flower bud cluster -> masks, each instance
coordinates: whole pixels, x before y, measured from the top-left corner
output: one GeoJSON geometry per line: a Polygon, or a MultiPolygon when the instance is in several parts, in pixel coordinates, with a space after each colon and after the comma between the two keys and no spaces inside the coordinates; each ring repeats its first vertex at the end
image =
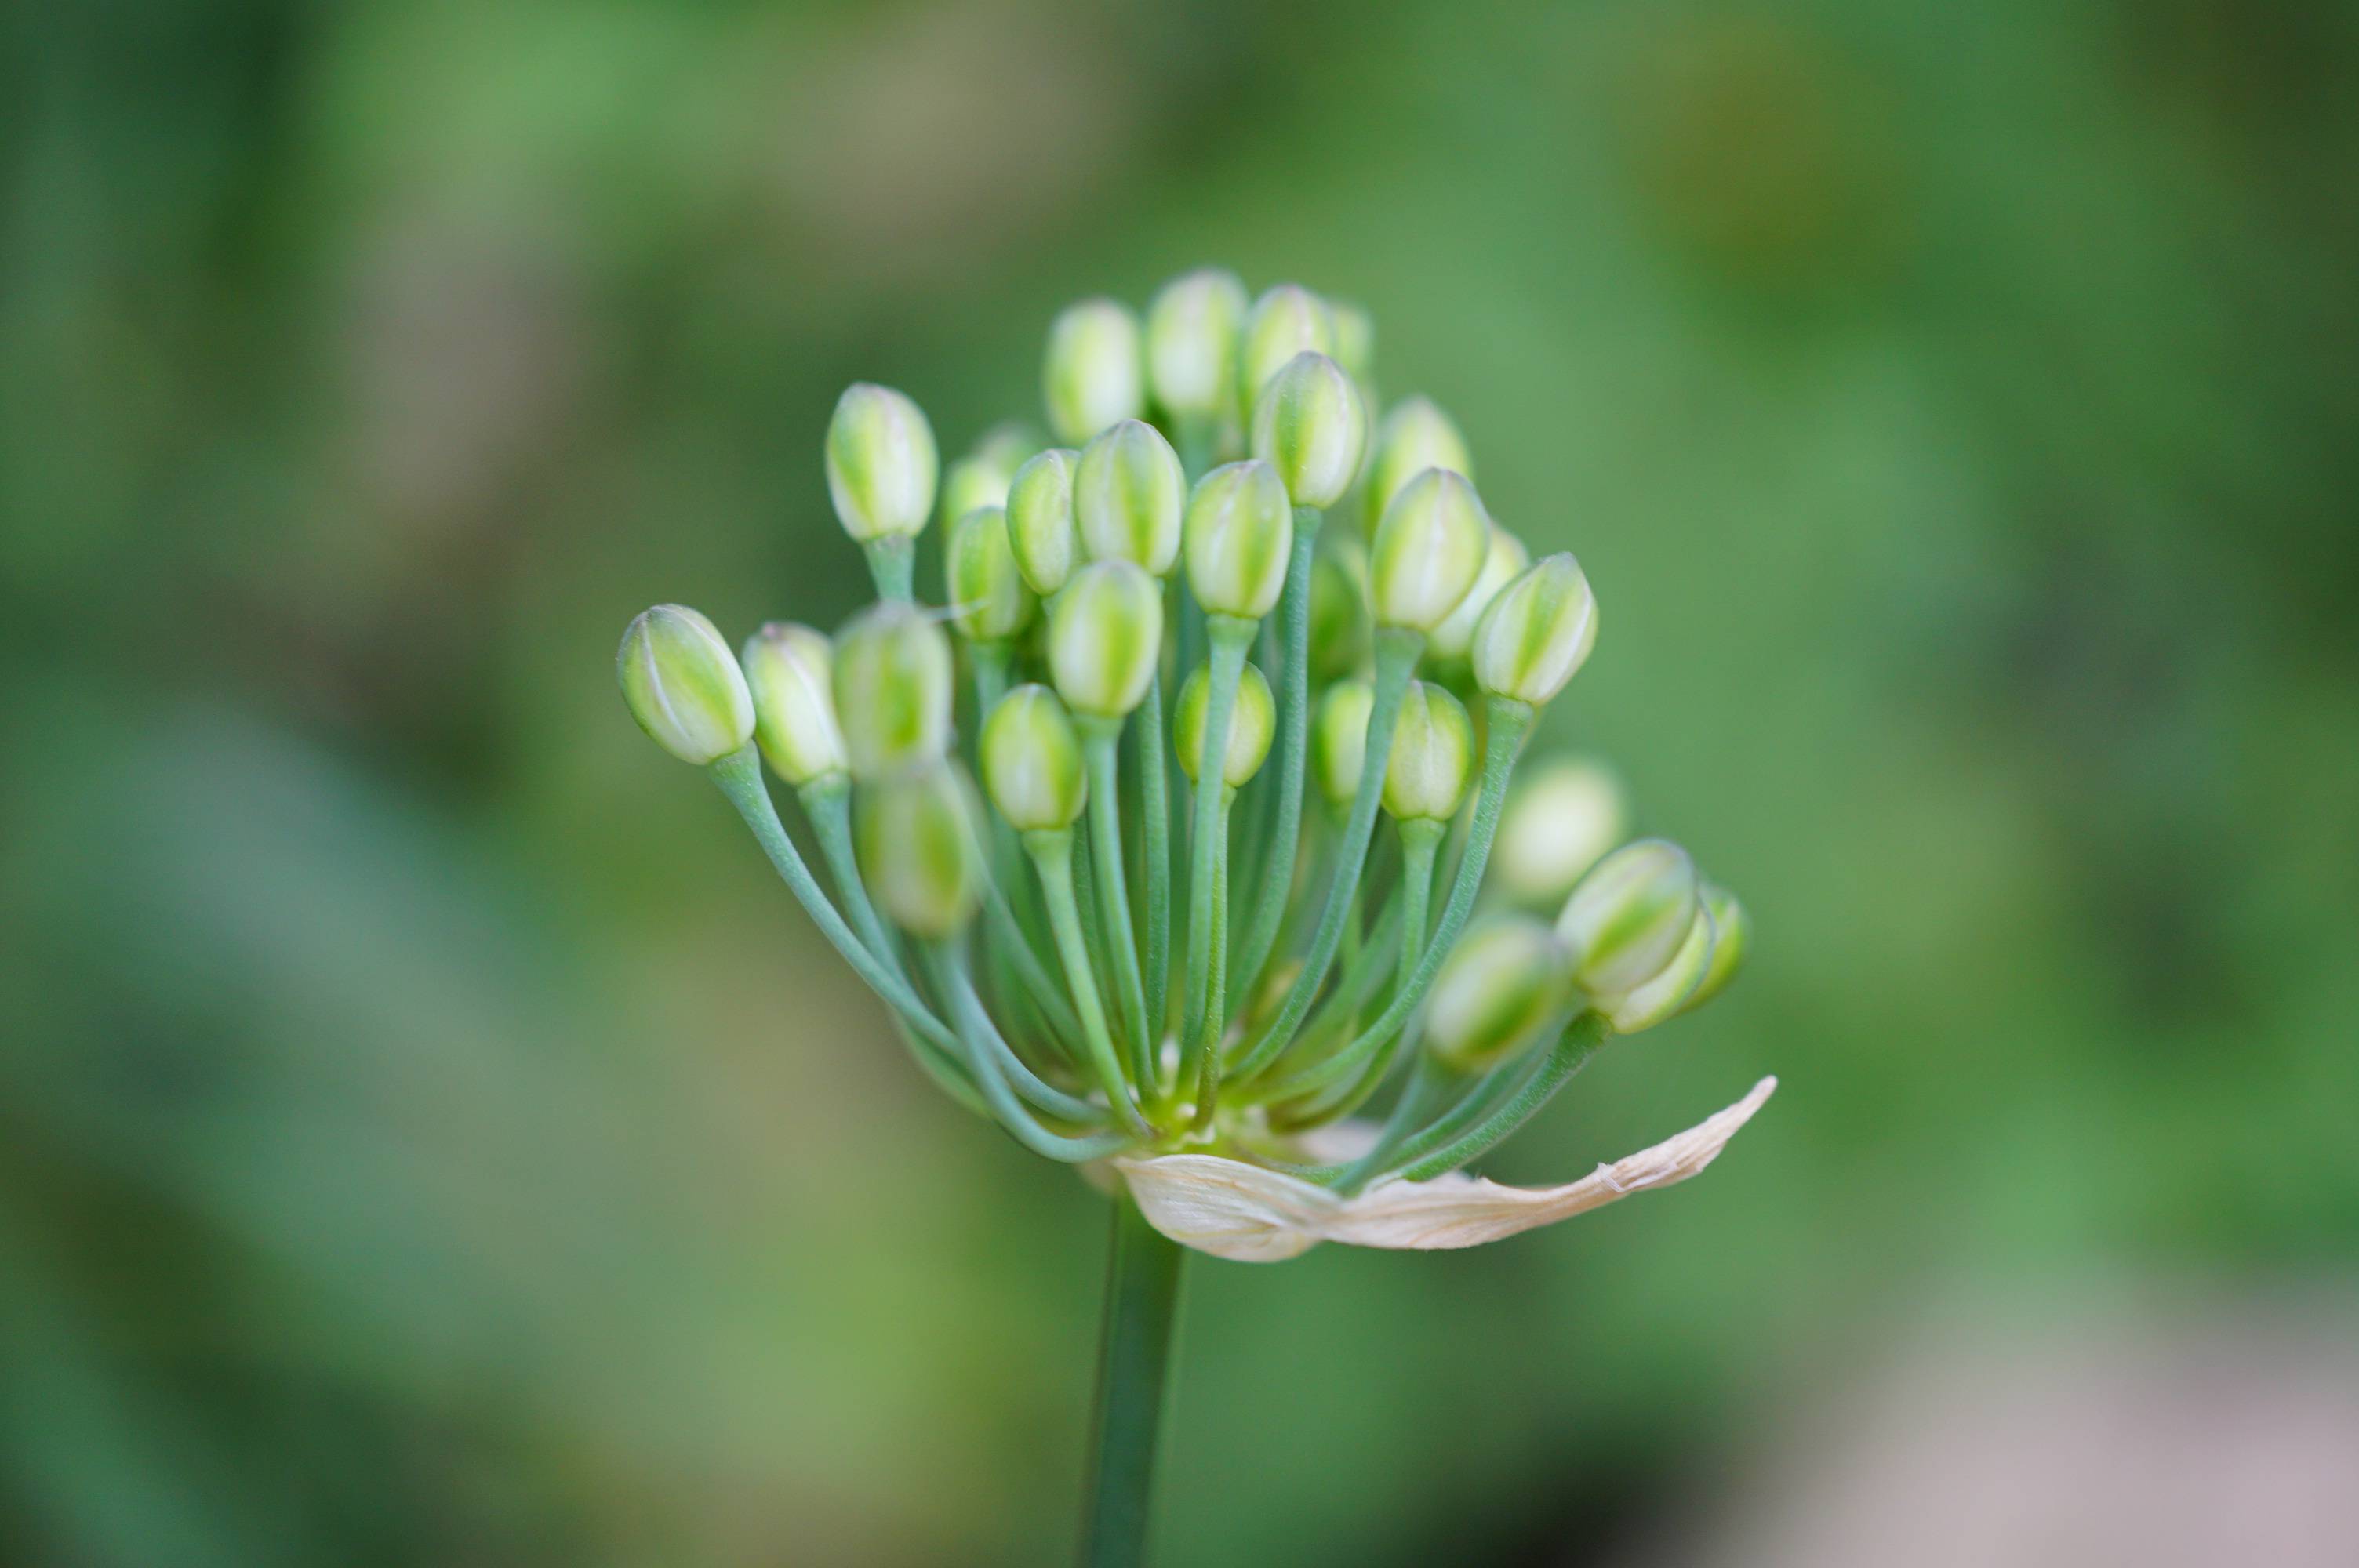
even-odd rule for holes
{"type": "MultiPolygon", "coordinates": [[[[1588,658],[1598,627],[1592,587],[1571,554],[1534,555],[1484,504],[1464,434],[1431,400],[1405,397],[1371,427],[1375,332],[1366,312],[1288,283],[1252,297],[1234,273],[1208,267],[1172,279],[1140,315],[1114,299],[1083,300],[1055,319],[1041,365],[1048,446],[1016,422],[995,427],[944,470],[927,415],[904,393],[862,383],[844,391],[823,438],[825,488],[842,529],[866,549],[880,597],[830,634],[791,621],[764,624],[736,655],[702,614],[662,604],[630,623],[616,665],[630,713],[664,749],[718,777],[763,834],[762,805],[742,790],[756,754],[804,802],[844,917],[828,929],[934,1055],[928,1069],[991,1090],[995,1056],[952,974],[972,942],[995,959],[980,995],[988,1030],[1027,1071],[1018,1098],[979,1097],[1032,1148],[1098,1150],[1097,1136],[1202,1143],[1273,1139],[1361,1103],[1397,1061],[1422,1061],[1451,1082],[1503,1065],[1577,1020],[1626,1035],[1693,1008],[1728,984],[1750,944],[1745,911],[1667,839],[1627,840],[1630,808],[1613,773],[1583,758],[1513,768],[1528,728],[1588,658]],[[914,602],[909,561],[936,516],[940,609],[914,602]],[[1466,925],[1486,864],[1502,898],[1466,925]]],[[[785,871],[797,852],[782,833],[764,840],[785,871]]]]}

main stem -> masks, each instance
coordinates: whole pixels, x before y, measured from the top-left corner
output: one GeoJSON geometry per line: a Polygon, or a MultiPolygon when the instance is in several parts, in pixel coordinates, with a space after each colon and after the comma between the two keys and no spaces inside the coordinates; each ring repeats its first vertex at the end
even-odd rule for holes
{"type": "Polygon", "coordinates": [[[1150,1226],[1125,1190],[1114,1199],[1096,1397],[1093,1422],[1091,1475],[1085,1499],[1081,1560],[1085,1568],[1134,1568],[1146,1561],[1155,1467],[1176,1337],[1185,1249],[1150,1226]]]}

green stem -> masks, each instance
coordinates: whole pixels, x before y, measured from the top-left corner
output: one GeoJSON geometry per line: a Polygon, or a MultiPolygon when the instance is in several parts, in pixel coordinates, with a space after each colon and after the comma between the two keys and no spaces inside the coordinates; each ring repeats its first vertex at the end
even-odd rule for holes
{"type": "MultiPolygon", "coordinates": [[[[1228,1011],[1226,1000],[1229,869],[1225,847],[1229,827],[1230,807],[1236,791],[1223,786],[1214,833],[1224,849],[1217,858],[1212,893],[1210,975],[1207,982],[1208,1006],[1201,1025],[1205,1038],[1196,1056],[1194,1130],[1201,1132],[1212,1126],[1220,1086],[1223,1038],[1228,1011]]],[[[1184,1063],[1180,1081],[1187,1081],[1184,1063]]]]}
{"type": "Polygon", "coordinates": [[[1463,1081],[1432,1061],[1429,1054],[1419,1059],[1376,1141],[1367,1152],[1348,1167],[1334,1185],[1347,1196],[1357,1193],[1373,1173],[1381,1167],[1408,1137],[1433,1117],[1450,1088],[1465,1087],[1463,1081]]]}
{"type": "Polygon", "coordinates": [[[988,1018],[973,990],[962,948],[956,938],[926,943],[922,948],[931,976],[949,1001],[959,1026],[959,1038],[984,1097],[999,1122],[1020,1144],[1048,1159],[1075,1164],[1106,1158],[1132,1145],[1131,1135],[1121,1131],[1105,1131],[1076,1137],[1060,1134],[1042,1126],[1021,1102],[999,1069],[1000,1065],[987,1042],[988,1018]]]}
{"type": "Polygon", "coordinates": [[[1184,1275],[1185,1249],[1155,1230],[1125,1190],[1114,1200],[1081,1555],[1082,1568],[1136,1568],[1146,1561],[1156,1460],[1163,1428],[1184,1275]]]}
{"type": "Polygon", "coordinates": [[[1207,617],[1212,646],[1205,729],[1194,792],[1188,892],[1185,986],[1180,1082],[1194,1079],[1208,1002],[1208,987],[1212,961],[1212,940],[1213,902],[1218,866],[1227,853],[1226,833],[1220,828],[1222,795],[1228,790],[1223,771],[1236,697],[1256,622],[1225,615],[1207,617]]]}
{"type": "Polygon", "coordinates": [[[907,601],[913,598],[915,536],[905,535],[887,535],[864,542],[863,546],[879,600],[907,601]]]}
{"type": "Polygon", "coordinates": [[[1602,1015],[1590,1011],[1574,1019],[1552,1047],[1543,1065],[1507,1104],[1485,1119],[1480,1125],[1440,1149],[1390,1173],[1395,1178],[1414,1182],[1427,1180],[1476,1159],[1526,1124],[1589,1059],[1607,1037],[1607,1025],[1602,1015]]]}
{"type": "Polygon", "coordinates": [[[1388,627],[1379,633],[1373,703],[1360,780],[1344,828],[1337,866],[1321,920],[1303,966],[1275,1019],[1229,1075],[1239,1081],[1252,1078],[1270,1065],[1286,1050],[1326,977],[1345,922],[1353,910],[1389,760],[1392,736],[1410,676],[1423,647],[1422,633],[1388,627]]]}
{"type": "Polygon", "coordinates": [[[1158,1040],[1164,1026],[1170,963],[1171,886],[1168,779],[1170,758],[1165,741],[1160,668],[1139,706],[1139,760],[1147,935],[1143,1006],[1153,1036],[1158,1040]]]}
{"type": "Polygon", "coordinates": [[[1091,848],[1099,905],[1133,1056],[1136,1080],[1151,1098],[1160,1080],[1155,1042],[1149,1031],[1138,954],[1123,861],[1117,744],[1122,724],[1119,719],[1078,715],[1090,781],[1089,814],[1091,848]]]}
{"type": "MultiPolygon", "coordinates": [[[[1430,819],[1411,819],[1398,824],[1403,855],[1401,962],[1395,973],[1404,984],[1416,957],[1425,950],[1425,928],[1436,853],[1448,825],[1430,819]]],[[[1389,1038],[1354,1083],[1317,1109],[1321,1121],[1349,1116],[1375,1093],[1386,1081],[1401,1052],[1412,1046],[1420,1031],[1413,1024],[1389,1038]]]]}
{"type": "Polygon", "coordinates": [[[1234,970],[1248,995],[1256,985],[1278,937],[1291,892],[1303,803],[1309,719],[1310,588],[1316,541],[1324,515],[1315,508],[1296,508],[1288,575],[1282,599],[1284,632],[1286,640],[1278,744],[1279,766],[1275,826],[1251,872],[1259,879],[1259,892],[1234,970]]]}
{"type": "Polygon", "coordinates": [[[1023,840],[1038,873],[1051,926],[1093,1065],[1118,1119],[1140,1140],[1150,1140],[1154,1134],[1139,1114],[1111,1036],[1080,923],[1072,880],[1072,836],[1070,829],[1028,832],[1023,840]]]}

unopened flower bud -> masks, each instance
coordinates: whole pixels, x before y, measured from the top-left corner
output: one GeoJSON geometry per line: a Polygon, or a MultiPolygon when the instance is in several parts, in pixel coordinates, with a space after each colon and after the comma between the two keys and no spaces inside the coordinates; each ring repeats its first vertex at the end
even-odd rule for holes
{"type": "Polygon", "coordinates": [[[1488,553],[1473,586],[1448,617],[1429,633],[1428,651],[1437,661],[1462,661],[1470,652],[1473,632],[1483,611],[1504,588],[1529,565],[1529,554],[1520,540],[1494,522],[1490,529],[1488,553]]]}
{"type": "Polygon", "coordinates": [[[1292,513],[1289,498],[1274,468],[1265,461],[1248,460],[1216,468],[1201,479],[1186,505],[1183,531],[1189,582],[1206,612],[1257,620],[1269,614],[1284,589],[1292,541],[1292,513]]]}
{"type": "Polygon", "coordinates": [[[1664,1022],[1686,1009],[1710,968],[1716,943],[1713,919],[1700,900],[1684,937],[1669,964],[1658,974],[1624,995],[1599,997],[1598,1007],[1616,1033],[1633,1034],[1664,1022]]]}
{"type": "Polygon", "coordinates": [[[944,565],[949,611],[954,627],[971,641],[997,642],[1012,637],[1030,623],[1038,600],[1017,568],[1004,510],[995,505],[976,508],[961,517],[946,537],[944,565]]]}
{"type": "Polygon", "coordinates": [[[1624,790],[1614,774],[1595,762],[1568,756],[1520,773],[1506,805],[1491,862],[1505,892],[1516,902],[1540,905],[1558,905],[1598,860],[1623,841],[1628,828],[1628,809],[1624,790]]]}
{"type": "Polygon", "coordinates": [[[1265,384],[1254,409],[1251,445],[1253,456],[1274,464],[1295,505],[1324,509],[1336,504],[1356,476],[1366,434],[1365,414],[1358,388],[1341,366],[1322,353],[1304,352],[1287,362],[1265,384]]]}
{"type": "Polygon", "coordinates": [[[1134,419],[1113,424],[1087,444],[1076,465],[1072,504],[1084,552],[1091,560],[1128,560],[1159,578],[1169,572],[1180,546],[1186,481],[1177,453],[1155,427],[1134,419]]]}
{"type": "Polygon", "coordinates": [[[1323,529],[1319,537],[1310,582],[1310,666],[1313,681],[1323,683],[1362,671],[1372,653],[1373,625],[1368,600],[1368,569],[1366,546],[1355,533],[1342,529],[1323,529]]]}
{"type": "Polygon", "coordinates": [[[1332,342],[1332,356],[1363,386],[1372,382],[1375,344],[1375,323],[1367,311],[1359,306],[1343,301],[1328,300],[1332,342]]]}
{"type": "Polygon", "coordinates": [[[1498,592],[1476,623],[1471,654],[1476,681],[1483,690],[1538,707],[1555,697],[1590,654],[1597,632],[1597,608],[1586,578],[1571,554],[1560,553],[1541,558],[1498,592]]]}
{"type": "Polygon", "coordinates": [[[1510,914],[1483,920],[1461,938],[1438,970],[1427,1006],[1426,1045],[1438,1061],[1454,1071],[1470,1074],[1488,1070],[1523,1044],[1571,1000],[1568,954],[1548,925],[1527,915],[1510,914]]]}
{"type": "Polygon", "coordinates": [[[989,716],[983,728],[979,750],[984,786],[1000,815],[1020,832],[1068,828],[1080,817],[1088,798],[1083,761],[1072,719],[1056,695],[1045,686],[1027,683],[1009,691],[989,716]]]}
{"type": "Polygon", "coordinates": [[[1714,940],[1710,962],[1697,988],[1681,1004],[1682,1012],[1699,1007],[1723,989],[1744,963],[1750,944],[1751,922],[1749,914],[1734,894],[1713,883],[1705,882],[1701,892],[1702,903],[1712,921],[1714,940]]]}
{"type": "Polygon", "coordinates": [[[1146,330],[1148,376],[1156,403],[1173,416],[1232,420],[1239,416],[1237,362],[1243,326],[1249,305],[1243,283],[1228,270],[1208,267],[1188,273],[1165,284],[1149,307],[1146,330]]]}
{"type": "Polygon", "coordinates": [[[864,782],[920,769],[943,758],[951,743],[953,668],[949,639],[931,617],[905,601],[885,601],[868,608],[836,636],[832,686],[837,719],[853,773],[864,782]]]}
{"type": "Polygon", "coordinates": [[[1008,489],[1005,513],[1015,558],[1027,584],[1044,599],[1060,590],[1081,563],[1081,543],[1073,509],[1074,473],[1079,454],[1068,449],[1049,449],[1027,460],[1016,471],[1008,489]]]}
{"type": "Polygon", "coordinates": [[[940,514],[945,525],[952,524],[978,506],[1005,506],[1013,473],[1039,447],[1020,426],[1010,422],[995,427],[965,456],[949,464],[943,472],[940,484],[940,514]]]}
{"type": "Polygon", "coordinates": [[[934,503],[940,461],[933,432],[922,410],[903,393],[871,384],[854,384],[842,393],[830,424],[824,446],[825,469],[834,509],[848,535],[861,543],[892,535],[915,535],[925,527],[934,503]]]}
{"type": "MultiPolygon", "coordinates": [[[[1244,665],[1232,710],[1223,773],[1223,782],[1233,788],[1241,787],[1257,773],[1266,756],[1275,730],[1275,706],[1266,678],[1249,662],[1244,665]]],[[[1174,729],[1178,760],[1191,783],[1200,777],[1206,739],[1211,694],[1208,665],[1200,665],[1184,684],[1179,697],[1174,729]]]]}
{"type": "Polygon", "coordinates": [[[846,772],[849,764],[832,705],[832,648],[825,634],[799,623],[771,622],[748,639],[741,653],[741,663],[756,714],[756,740],[772,770],[789,785],[799,787],[821,776],[846,772]]]}
{"type": "Polygon", "coordinates": [[[1125,305],[1103,297],[1082,301],[1064,309],[1052,325],[1044,364],[1044,392],[1050,427],[1060,442],[1082,445],[1114,423],[1140,416],[1145,411],[1141,334],[1136,317],[1125,305]]]}
{"type": "Polygon", "coordinates": [[[1397,820],[1447,821],[1454,817],[1464,797],[1473,767],[1475,748],[1472,723],[1463,706],[1441,686],[1412,680],[1406,693],[1395,728],[1383,790],[1384,808],[1397,820]]]}
{"type": "Polygon", "coordinates": [[[1556,923],[1557,933],[1571,954],[1577,983],[1593,996],[1624,997],[1662,972],[1677,955],[1686,938],[1699,905],[1699,877],[1685,849],[1659,838],[1639,839],[1607,855],[1585,876],[1569,898],[1556,923]]]}
{"type": "Polygon", "coordinates": [[[984,871],[978,849],[976,812],[971,786],[956,763],[944,760],[910,773],[860,786],[855,798],[856,850],[862,877],[875,903],[900,927],[921,939],[953,935],[972,919],[982,896],[984,871]]]}
{"type": "Polygon", "coordinates": [[[1156,676],[1162,648],[1162,589],[1158,580],[1126,559],[1094,562],[1076,572],[1052,607],[1049,629],[1049,660],[1055,689],[1076,712],[1102,718],[1123,718],[1139,706],[1156,676]]]}
{"type": "Polygon", "coordinates": [[[1299,353],[1332,354],[1335,346],[1332,319],[1325,301],[1300,285],[1286,284],[1271,287],[1255,301],[1245,319],[1238,360],[1240,406],[1248,413],[1257,407],[1261,393],[1270,378],[1299,353]]]}
{"type": "Polygon", "coordinates": [[[1311,738],[1313,771],[1321,795],[1337,808],[1349,805],[1356,794],[1364,765],[1367,731],[1375,700],[1371,683],[1356,678],[1339,681],[1323,694],[1315,715],[1311,738]]]}
{"type": "Polygon", "coordinates": [[[1440,407],[1425,397],[1412,396],[1395,406],[1383,420],[1375,435],[1364,494],[1364,524],[1371,536],[1390,502],[1410,481],[1430,467],[1474,478],[1472,455],[1458,427],[1440,407]]]}
{"type": "Polygon", "coordinates": [[[1370,587],[1374,616],[1379,625],[1430,632],[1444,622],[1474,585],[1490,549],[1491,522],[1472,484],[1457,472],[1429,469],[1404,487],[1386,509],[1371,546],[1370,587]]]}
{"type": "Polygon", "coordinates": [[[617,653],[617,678],[627,707],[642,730],[676,758],[703,766],[740,751],[756,731],[756,715],[745,677],[717,630],[704,615],[682,605],[658,605],[642,612],[629,623],[617,653]]]}

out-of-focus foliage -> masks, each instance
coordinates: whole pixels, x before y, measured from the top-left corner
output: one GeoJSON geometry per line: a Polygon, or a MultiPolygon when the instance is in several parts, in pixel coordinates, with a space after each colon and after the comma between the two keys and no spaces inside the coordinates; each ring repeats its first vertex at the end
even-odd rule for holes
{"type": "Polygon", "coordinates": [[[0,1558],[71,1564],[1018,1563],[1061,1552],[1079,1476],[1103,1204],[956,1113],[921,1083],[710,789],[638,737],[612,688],[614,639],[647,602],[694,602],[735,638],[772,615],[832,625],[865,591],[828,511],[819,439],[842,385],[872,377],[917,395],[951,451],[1037,403],[1041,335],[1060,304],[1220,261],[1258,287],[1293,276],[1371,308],[1385,391],[1430,393],[1468,431],[1491,509],[1538,551],[1577,550],[1602,604],[1602,641],[1549,731],[1617,759],[1640,810],[1743,891],[1758,925],[1749,974],[1713,1011],[1609,1054],[1498,1168],[1559,1179],[1690,1121],[1767,1069],[1788,1087],[1709,1180],[1502,1248],[1422,1259],[1327,1249],[1279,1269],[1197,1268],[1168,1499],[1171,1563],[1468,1561],[1608,1513],[1928,1293],[2050,1291],[2120,1271],[2350,1280],[2359,1262],[2359,776],[2358,23],[2334,4],[1850,3],[1080,6],[134,0],[12,8],[0,49],[0,1558]]]}

